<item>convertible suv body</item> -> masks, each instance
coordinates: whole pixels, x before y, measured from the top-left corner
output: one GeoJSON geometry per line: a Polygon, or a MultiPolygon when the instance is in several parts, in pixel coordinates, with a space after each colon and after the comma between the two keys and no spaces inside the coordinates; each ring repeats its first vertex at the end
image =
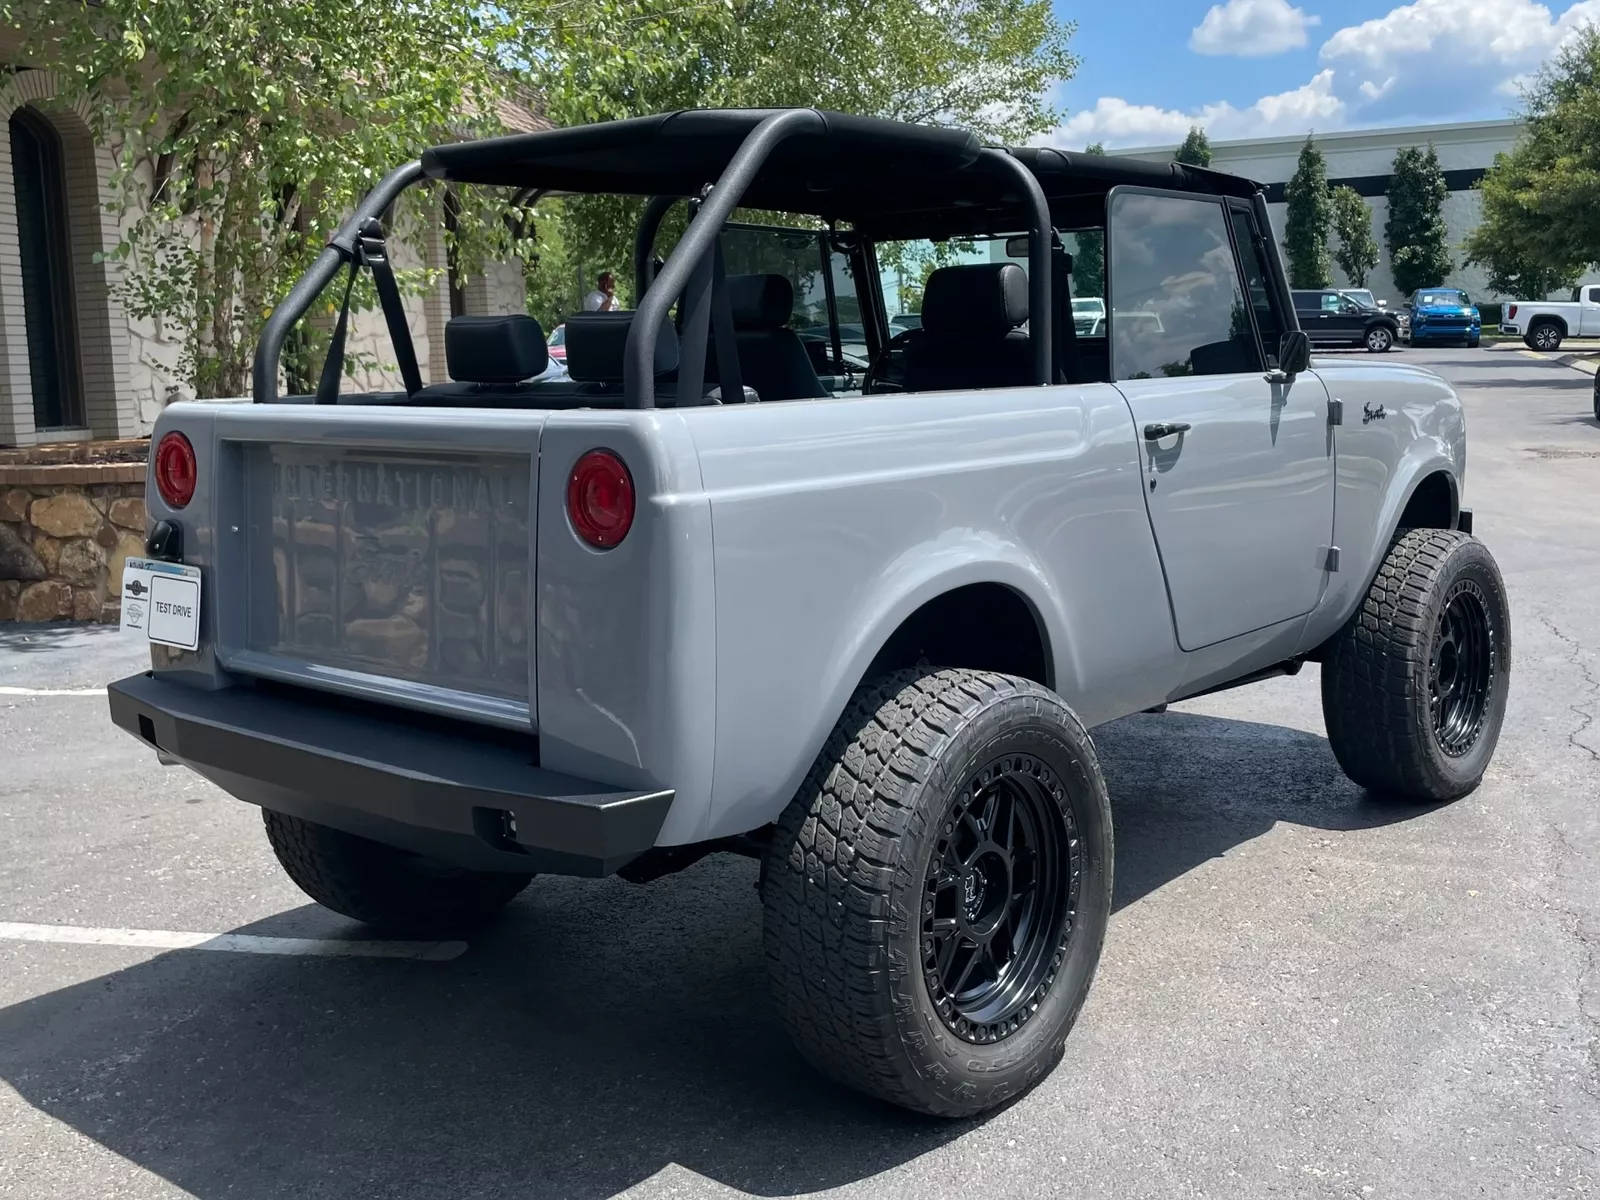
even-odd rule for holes
{"type": "Polygon", "coordinates": [[[151,616],[153,670],[111,686],[113,720],[144,743],[264,810],[271,844],[292,878],[323,904],[386,929],[432,932],[488,917],[538,873],[612,874],[643,882],[718,850],[759,858],[770,976],[784,1021],[812,1062],[845,1083],[926,1113],[971,1115],[1026,1090],[1054,1065],[1093,976],[1111,905],[1111,813],[1089,726],[1318,662],[1333,754],[1351,777],[1381,798],[1444,800],[1472,790],[1492,755],[1506,699],[1510,622],[1498,574],[1461,504],[1466,457],[1462,404],[1439,377],[1401,364],[1310,363],[1257,184],[1205,170],[1035,149],[987,149],[969,134],[804,111],[692,112],[435,148],[389,177],[366,200],[268,322],[255,362],[254,405],[173,404],[158,421],[149,494],[151,588],[195,590],[151,616]],[[317,395],[282,396],[278,361],[287,334],[346,269],[387,270],[383,214],[419,181],[645,196],[635,255],[638,311],[566,317],[566,380],[539,379],[547,354],[539,324],[523,314],[457,317],[446,331],[450,379],[355,395],[342,387],[337,331],[317,395]],[[877,252],[950,242],[981,251],[926,277],[918,329],[891,328],[877,252]],[[1078,336],[1072,280],[1091,245],[1107,287],[1101,337],[1078,336]],[[798,215],[758,256],[735,208],[798,215]],[[693,214],[662,262],[655,245],[678,203],[693,214]],[[866,370],[818,371],[859,336],[866,370]]]}

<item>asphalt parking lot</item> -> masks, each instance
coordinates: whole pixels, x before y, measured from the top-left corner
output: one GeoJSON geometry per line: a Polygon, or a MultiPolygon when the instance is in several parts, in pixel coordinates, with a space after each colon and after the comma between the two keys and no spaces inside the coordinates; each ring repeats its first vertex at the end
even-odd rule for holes
{"type": "Polygon", "coordinates": [[[101,686],[145,666],[145,651],[107,630],[0,626],[0,1197],[690,1197],[828,1195],[863,1197],[1571,1197],[1600,1193],[1600,444],[1589,375],[1518,349],[1397,350],[1460,385],[1469,411],[1468,502],[1509,583],[1513,614],[1512,698],[1498,755],[1481,790],[1449,807],[1399,809],[1373,803],[1340,774],[1323,736],[1316,669],[1096,730],[1117,819],[1116,906],[1098,979],[1059,1069],[1027,1098],[981,1122],[933,1123],[858,1098],[817,1079],[785,1041],[766,994],[753,863],[715,858],[652,885],[539,879],[491,930],[422,962],[171,948],[176,933],[363,940],[359,927],[309,903],[276,867],[255,811],[153,755],[109,725],[101,686]],[[29,925],[154,932],[150,947],[24,940],[29,925]]]}

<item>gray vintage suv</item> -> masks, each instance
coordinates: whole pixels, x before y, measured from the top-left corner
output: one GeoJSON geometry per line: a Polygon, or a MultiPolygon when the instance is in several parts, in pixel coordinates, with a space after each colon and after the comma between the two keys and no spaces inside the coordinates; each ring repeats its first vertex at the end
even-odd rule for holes
{"type": "Polygon", "coordinates": [[[270,318],[254,361],[254,405],[173,404],[158,421],[149,490],[152,670],[111,686],[115,724],[262,811],[270,843],[293,881],[327,907],[387,930],[434,934],[486,919],[542,872],[649,880],[720,851],[759,859],[767,963],[783,1021],[808,1059],[841,1082],[927,1114],[973,1115],[1027,1091],[1057,1063],[1096,968],[1112,899],[1112,812],[1089,729],[1122,716],[1319,663],[1329,743],[1344,772],[1378,798],[1435,803],[1470,793],[1493,755],[1507,700],[1510,627],[1503,581],[1462,506],[1466,434],[1460,399],[1430,372],[1363,356],[1310,362],[1257,184],[1204,169],[981,144],[972,134],[804,110],[688,112],[437,147],[381,182],[270,318]],[[548,374],[545,333],[529,315],[457,316],[444,331],[449,380],[421,379],[380,220],[407,188],[422,182],[635,197],[637,311],[572,314],[565,323],[567,378],[548,374]],[[284,341],[320,294],[369,269],[386,308],[401,389],[349,393],[340,320],[315,395],[280,395],[284,341]],[[1071,319],[1074,299],[1101,302],[1091,337],[1071,319]]]}

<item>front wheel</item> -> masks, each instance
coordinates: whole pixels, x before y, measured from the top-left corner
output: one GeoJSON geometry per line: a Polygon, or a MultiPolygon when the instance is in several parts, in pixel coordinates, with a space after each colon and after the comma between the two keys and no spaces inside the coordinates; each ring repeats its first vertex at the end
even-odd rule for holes
{"type": "Polygon", "coordinates": [[[1506,707],[1511,649],[1509,608],[1501,575],[1486,547],[1466,533],[1436,529],[1403,530],[1392,545],[1357,612],[1331,642],[1322,667],[1322,703],[1330,745],[1345,775],[1377,796],[1435,802],[1457,799],[1477,787],[1495,750],[1506,707]]]}
{"type": "Polygon", "coordinates": [[[784,1023],[800,1050],[823,1074],[913,1111],[948,1117],[975,1116],[1029,1090],[1058,1062],[1096,969],[1112,901],[1112,830],[1108,796],[1091,740],[1066,703],[1043,687],[1019,678],[968,670],[905,671],[879,678],[858,690],[797,795],[780,818],[762,871],[766,951],[773,990],[784,1023]]]}
{"type": "Polygon", "coordinates": [[[440,937],[473,929],[495,914],[528,885],[532,875],[468,870],[275,811],[262,810],[269,842],[286,873],[310,898],[339,913],[391,933],[440,937]]]}
{"type": "Polygon", "coordinates": [[[1368,351],[1378,353],[1389,351],[1393,343],[1393,336],[1387,327],[1377,326],[1368,330],[1365,336],[1365,346],[1368,351]]]}

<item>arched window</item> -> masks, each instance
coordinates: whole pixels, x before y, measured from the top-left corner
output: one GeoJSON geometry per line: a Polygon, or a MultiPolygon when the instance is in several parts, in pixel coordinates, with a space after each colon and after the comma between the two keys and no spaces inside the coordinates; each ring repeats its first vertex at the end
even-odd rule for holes
{"type": "Polygon", "coordinates": [[[61,140],[53,126],[37,112],[23,105],[13,112],[9,122],[21,260],[23,299],[35,427],[40,430],[80,427],[84,424],[67,217],[67,204],[61,140]]]}

